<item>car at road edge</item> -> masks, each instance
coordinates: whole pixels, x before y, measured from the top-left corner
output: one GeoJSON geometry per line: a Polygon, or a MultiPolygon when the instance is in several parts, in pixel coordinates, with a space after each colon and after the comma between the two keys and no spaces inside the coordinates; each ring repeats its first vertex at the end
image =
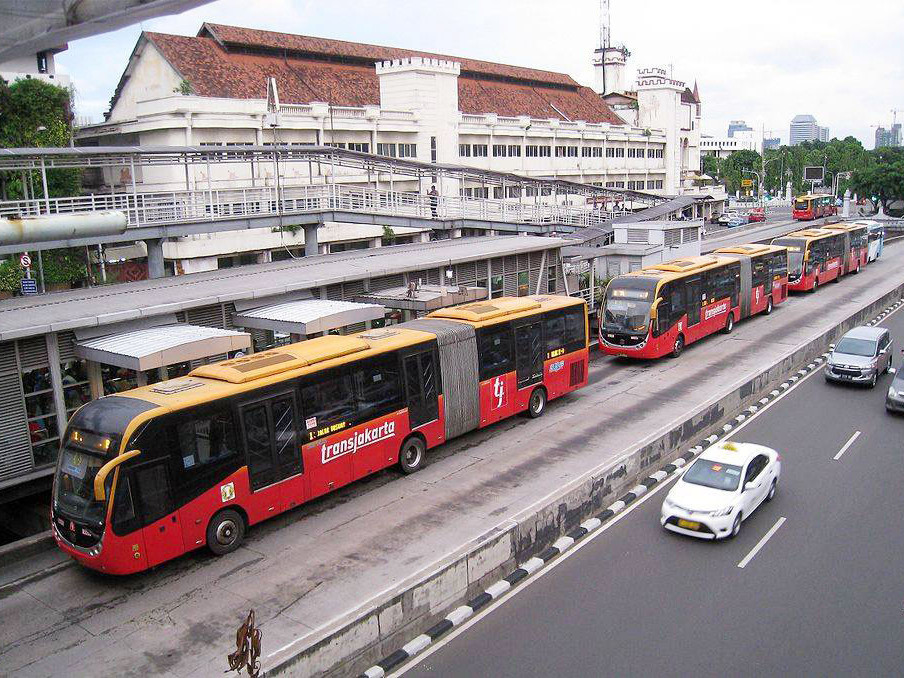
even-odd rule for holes
{"type": "Polygon", "coordinates": [[[832,350],[827,360],[824,376],[827,381],[861,384],[874,388],[880,375],[888,372],[892,366],[892,349],[893,341],[887,328],[860,326],[852,329],[845,333],[832,350]]]}
{"type": "Polygon", "coordinates": [[[759,444],[736,442],[723,442],[704,451],[680,476],[663,501],[659,523],[667,530],[689,536],[712,540],[735,537],[740,531],[742,523],[763,503],[773,500],[781,473],[781,457],[777,451],[759,444]]]}

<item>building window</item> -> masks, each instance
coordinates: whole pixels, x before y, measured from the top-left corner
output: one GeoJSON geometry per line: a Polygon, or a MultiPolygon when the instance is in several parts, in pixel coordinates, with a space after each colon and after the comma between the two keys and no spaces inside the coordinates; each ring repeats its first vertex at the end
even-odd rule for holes
{"type": "Polygon", "coordinates": [[[397,149],[395,143],[377,143],[377,155],[389,157],[397,157],[397,149]]]}
{"type": "Polygon", "coordinates": [[[592,157],[599,158],[603,157],[603,148],[601,147],[592,147],[592,157]]]}
{"type": "Polygon", "coordinates": [[[628,158],[632,158],[636,157],[636,149],[634,148],[628,148],[627,151],[627,156],[628,158]]]}
{"type": "Polygon", "coordinates": [[[497,187],[493,187],[493,198],[496,199],[502,199],[503,195],[503,191],[501,186],[495,186],[497,187]]]}
{"type": "Polygon", "coordinates": [[[398,143],[398,157],[403,158],[415,158],[417,155],[416,144],[412,143],[398,143]]]}
{"type": "Polygon", "coordinates": [[[618,157],[625,157],[625,148],[621,147],[617,147],[616,149],[615,147],[615,156],[618,157]]]}
{"type": "Polygon", "coordinates": [[[41,466],[55,462],[59,443],[59,434],[57,425],[56,410],[49,365],[22,370],[22,385],[24,393],[28,428],[31,440],[35,466],[41,466]]]}
{"type": "Polygon", "coordinates": [[[581,148],[581,157],[591,157],[591,150],[593,150],[589,147],[585,146],[581,148]]]}
{"type": "Polygon", "coordinates": [[[507,149],[508,151],[508,156],[513,157],[521,157],[521,145],[508,145],[507,149]]]}
{"type": "Polygon", "coordinates": [[[492,148],[493,157],[506,157],[506,153],[507,149],[506,145],[502,144],[494,144],[492,148]]]}
{"type": "Polygon", "coordinates": [[[491,297],[495,297],[499,296],[503,294],[504,282],[503,275],[495,275],[491,277],[491,282],[490,293],[491,297]]]}
{"type": "Polygon", "coordinates": [[[664,188],[663,187],[663,180],[656,180],[655,183],[655,188],[660,189],[664,188]]]}
{"type": "Polygon", "coordinates": [[[614,158],[615,156],[615,149],[612,147],[607,147],[605,150],[605,157],[610,158],[614,158]]]}
{"type": "Polygon", "coordinates": [[[521,194],[521,187],[513,186],[506,187],[505,193],[507,198],[520,198],[521,194]]]}
{"type": "Polygon", "coordinates": [[[529,272],[523,271],[519,272],[517,276],[518,288],[517,296],[526,296],[530,293],[529,290],[529,272]]]}
{"type": "Polygon", "coordinates": [[[605,187],[610,188],[614,188],[615,186],[615,181],[608,181],[605,183],[605,187]]]}
{"type": "Polygon", "coordinates": [[[437,160],[437,140],[435,136],[431,136],[430,140],[431,162],[436,164],[437,160]]]}
{"type": "Polygon", "coordinates": [[[361,152],[366,153],[370,153],[370,148],[369,143],[360,143],[348,142],[348,150],[361,152]]]}
{"type": "Polygon", "coordinates": [[[471,149],[470,144],[466,144],[460,143],[459,146],[459,157],[471,157],[471,149]]]}
{"type": "Polygon", "coordinates": [[[645,156],[645,149],[643,148],[638,148],[639,149],[636,149],[638,158],[644,158],[645,156]]]}
{"type": "Polygon", "coordinates": [[[473,144],[472,147],[473,157],[488,157],[488,146],[485,144],[473,144]]]}
{"type": "Polygon", "coordinates": [[[551,146],[539,146],[539,157],[551,157],[551,146]]]}
{"type": "Polygon", "coordinates": [[[86,362],[85,360],[72,359],[61,363],[61,375],[63,392],[66,410],[67,421],[77,409],[91,400],[91,392],[86,362]]]}
{"type": "Polygon", "coordinates": [[[40,52],[36,54],[37,63],[37,67],[38,73],[42,74],[46,74],[48,71],[48,57],[46,52],[40,52]]]}
{"type": "Polygon", "coordinates": [[[525,153],[526,157],[539,157],[539,146],[535,145],[527,145],[525,149],[525,153]]]}
{"type": "MultiPolygon", "coordinates": [[[[346,143],[344,142],[329,142],[325,144],[328,147],[341,149],[345,149],[346,147],[346,143]]],[[[230,145],[232,144],[228,144],[226,145],[230,145]]]]}
{"type": "Polygon", "coordinates": [[[567,154],[566,152],[567,157],[578,157],[578,147],[573,145],[571,145],[566,147],[567,149],[567,154]]]}
{"type": "Polygon", "coordinates": [[[552,266],[547,268],[547,293],[556,293],[556,266],[552,266]]]}
{"type": "Polygon", "coordinates": [[[566,147],[564,146],[556,146],[555,149],[555,157],[565,157],[566,155],[566,147]]]}
{"type": "Polygon", "coordinates": [[[655,187],[655,181],[653,180],[647,180],[646,184],[646,188],[649,189],[654,189],[655,187]]]}

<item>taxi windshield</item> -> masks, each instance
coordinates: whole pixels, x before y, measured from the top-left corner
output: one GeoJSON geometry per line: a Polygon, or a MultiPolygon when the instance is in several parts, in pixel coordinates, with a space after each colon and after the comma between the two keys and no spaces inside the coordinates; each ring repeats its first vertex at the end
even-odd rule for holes
{"type": "Polygon", "coordinates": [[[700,485],[719,490],[732,491],[736,490],[739,485],[742,467],[704,459],[700,458],[690,467],[683,477],[683,481],[693,484],[700,485]]]}
{"type": "MultiPolygon", "coordinates": [[[[105,502],[99,502],[94,497],[94,480],[101,467],[112,458],[104,453],[108,450],[116,450],[117,440],[110,436],[105,436],[70,428],[61,450],[57,470],[55,488],[55,510],[72,518],[83,519],[98,523],[104,522],[105,502]]],[[[108,485],[112,478],[112,474],[108,479],[108,485]]]]}

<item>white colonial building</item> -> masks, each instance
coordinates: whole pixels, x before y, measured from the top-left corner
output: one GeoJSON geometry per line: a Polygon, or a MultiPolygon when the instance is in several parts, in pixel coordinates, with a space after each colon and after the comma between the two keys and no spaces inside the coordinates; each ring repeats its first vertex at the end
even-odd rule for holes
{"type": "MultiPolygon", "coordinates": [[[[118,85],[105,123],[81,127],[78,137],[80,145],[217,146],[227,158],[229,146],[252,144],[328,145],[387,156],[456,165],[675,196],[692,186],[687,178],[698,172],[701,107],[697,94],[656,68],[640,73],[634,108],[616,113],[604,97],[565,74],[407,50],[205,23],[195,37],[142,32],[118,85]],[[279,106],[268,87],[268,82],[275,82],[279,106]]],[[[212,163],[209,168],[168,166],[136,168],[134,178],[129,171],[107,172],[97,179],[96,190],[129,190],[133,182],[139,191],[274,185],[276,179],[273,164],[212,163]]],[[[287,185],[329,181],[385,185],[389,177],[363,175],[356,170],[288,163],[278,178],[287,185]]],[[[444,194],[518,200],[526,197],[470,182],[445,181],[440,189],[444,194]]],[[[270,244],[245,235],[230,245],[265,254],[270,244]]],[[[202,256],[205,246],[170,247],[171,254],[202,256]]],[[[425,192],[429,187],[405,177],[395,189],[425,192]]],[[[199,270],[184,261],[176,269],[199,270]]]]}

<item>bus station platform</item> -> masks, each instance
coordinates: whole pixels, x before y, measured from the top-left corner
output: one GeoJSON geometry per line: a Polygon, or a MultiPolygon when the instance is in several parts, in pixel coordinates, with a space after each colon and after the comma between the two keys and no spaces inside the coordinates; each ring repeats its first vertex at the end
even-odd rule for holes
{"type": "MultiPolygon", "coordinates": [[[[18,564],[17,580],[0,577],[0,616],[15,621],[0,628],[0,666],[18,676],[58,675],[80,665],[98,676],[144,675],[209,676],[227,668],[226,655],[235,649],[235,632],[251,608],[263,633],[262,669],[292,675],[355,675],[417,635],[517,560],[537,545],[551,542],[585,509],[583,487],[596,486],[604,498],[618,492],[642,470],[687,448],[655,447],[673,431],[676,447],[730,418],[800,366],[797,361],[824,351],[832,333],[864,311],[900,298],[904,285],[904,247],[891,242],[878,262],[813,294],[795,295],[772,314],[740,322],[731,335],[718,334],[688,347],[679,359],[637,363],[594,354],[587,387],[554,402],[539,419],[512,419],[454,440],[429,454],[427,468],[408,477],[388,470],[252,528],[242,549],[219,559],[202,550],[138,575],[120,578],[103,577],[73,565],[18,564]]],[[[782,453],[793,464],[794,449],[782,453]]]]}

